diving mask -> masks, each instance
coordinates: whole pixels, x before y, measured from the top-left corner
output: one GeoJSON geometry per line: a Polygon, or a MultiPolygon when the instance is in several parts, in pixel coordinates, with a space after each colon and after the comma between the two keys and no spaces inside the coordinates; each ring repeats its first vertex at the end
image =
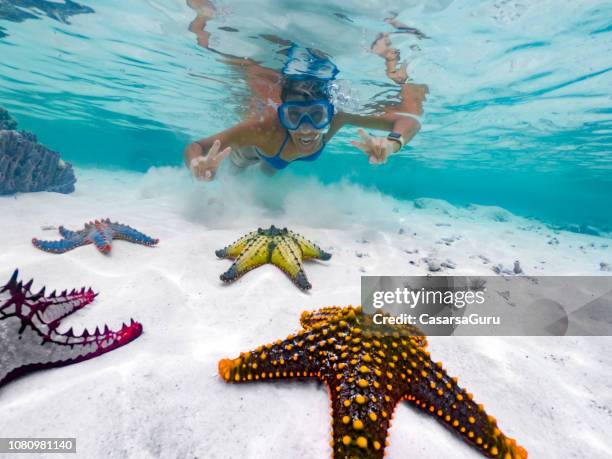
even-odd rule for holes
{"type": "Polygon", "coordinates": [[[290,101],[282,103],[277,109],[280,122],[287,130],[297,130],[301,124],[307,121],[316,129],[323,129],[330,125],[334,112],[334,107],[332,103],[325,99],[317,99],[319,100],[301,101],[290,101]]]}

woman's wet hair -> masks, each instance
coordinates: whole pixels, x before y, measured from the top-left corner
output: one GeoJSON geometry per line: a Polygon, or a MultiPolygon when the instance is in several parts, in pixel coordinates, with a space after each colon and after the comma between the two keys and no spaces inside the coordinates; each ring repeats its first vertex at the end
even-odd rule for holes
{"type": "Polygon", "coordinates": [[[284,101],[291,96],[300,96],[307,100],[329,99],[328,81],[314,78],[310,79],[300,79],[284,78],[282,82],[281,96],[281,100],[284,101]]]}

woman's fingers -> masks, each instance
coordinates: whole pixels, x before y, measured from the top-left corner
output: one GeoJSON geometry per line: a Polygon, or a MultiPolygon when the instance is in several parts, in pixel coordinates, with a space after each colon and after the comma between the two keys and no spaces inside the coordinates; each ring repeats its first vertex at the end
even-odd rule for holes
{"type": "Polygon", "coordinates": [[[369,162],[372,164],[378,164],[386,161],[386,157],[388,156],[387,143],[386,139],[371,136],[362,129],[358,129],[358,132],[363,142],[351,141],[351,144],[362,151],[369,156],[369,162]]]}
{"type": "Polygon", "coordinates": [[[375,147],[373,152],[373,156],[375,156],[377,164],[382,164],[386,163],[389,156],[393,151],[391,142],[389,142],[386,138],[382,137],[377,137],[374,142],[375,142],[375,147]]]}
{"type": "Polygon", "coordinates": [[[362,128],[359,128],[357,131],[363,142],[364,143],[367,145],[367,144],[371,143],[371,136],[365,132],[362,128]]]}
{"type": "Polygon", "coordinates": [[[385,138],[382,139],[383,143],[383,150],[382,163],[384,164],[387,162],[388,158],[394,151],[393,146],[393,142],[385,138]]]}
{"type": "Polygon", "coordinates": [[[212,179],[214,175],[215,169],[210,162],[204,157],[200,157],[198,158],[194,158],[191,162],[191,170],[192,174],[196,179],[200,180],[204,180],[208,181],[212,179]]]}
{"type": "Polygon", "coordinates": [[[354,141],[351,141],[351,144],[362,151],[367,154],[368,152],[368,148],[366,144],[361,142],[356,141],[352,140],[354,141]]]}
{"type": "Polygon", "coordinates": [[[366,154],[370,155],[374,155],[378,157],[378,151],[376,143],[376,138],[370,135],[360,128],[357,132],[360,136],[362,140],[358,147],[362,149],[366,154]]]}
{"type": "Polygon", "coordinates": [[[385,154],[385,150],[382,144],[383,139],[379,138],[372,138],[371,143],[372,141],[372,152],[378,161],[379,162],[383,160],[385,154]]]}
{"type": "Polygon", "coordinates": [[[192,173],[193,176],[197,178],[201,178],[200,177],[202,166],[203,161],[204,163],[204,158],[202,157],[196,157],[198,158],[193,158],[190,163],[190,169],[192,173]]]}
{"type": "Polygon", "coordinates": [[[219,140],[215,140],[215,141],[209,150],[206,156],[203,156],[195,158],[190,163],[192,174],[197,180],[211,181],[214,177],[219,165],[231,152],[231,147],[227,147],[221,151],[220,150],[221,144],[219,140]]]}
{"type": "Polygon", "coordinates": [[[213,160],[217,163],[219,163],[225,159],[231,152],[231,147],[227,147],[212,157],[213,160]]]}
{"type": "Polygon", "coordinates": [[[393,145],[387,138],[371,136],[362,129],[358,129],[357,131],[361,138],[361,142],[353,140],[350,144],[361,150],[369,156],[369,162],[372,164],[383,164],[387,162],[388,156],[393,153],[393,145]]]}
{"type": "Polygon", "coordinates": [[[212,146],[209,150],[207,156],[213,158],[217,153],[218,152],[221,145],[220,141],[219,140],[215,140],[212,146]]]}

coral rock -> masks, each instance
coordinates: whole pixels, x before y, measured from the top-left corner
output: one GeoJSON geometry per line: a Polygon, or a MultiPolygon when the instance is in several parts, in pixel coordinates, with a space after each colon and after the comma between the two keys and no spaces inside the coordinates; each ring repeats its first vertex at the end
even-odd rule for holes
{"type": "Polygon", "coordinates": [[[13,194],[19,192],[27,192],[48,191],[62,193],[70,193],[74,191],[76,179],[72,166],[60,159],[59,153],[53,151],[36,142],[35,136],[12,130],[0,130],[0,194],[13,194]]]}
{"type": "Polygon", "coordinates": [[[12,130],[16,129],[17,125],[17,123],[10,115],[6,110],[1,107],[0,108],[0,129],[3,130],[12,130]]]}

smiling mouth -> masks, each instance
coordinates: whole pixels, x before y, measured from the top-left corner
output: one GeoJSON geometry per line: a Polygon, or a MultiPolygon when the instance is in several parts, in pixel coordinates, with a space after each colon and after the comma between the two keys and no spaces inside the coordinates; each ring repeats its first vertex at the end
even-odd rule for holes
{"type": "Polygon", "coordinates": [[[320,135],[316,134],[318,135],[310,136],[306,137],[300,136],[297,139],[298,141],[301,145],[310,147],[311,146],[320,138],[320,135]]]}

